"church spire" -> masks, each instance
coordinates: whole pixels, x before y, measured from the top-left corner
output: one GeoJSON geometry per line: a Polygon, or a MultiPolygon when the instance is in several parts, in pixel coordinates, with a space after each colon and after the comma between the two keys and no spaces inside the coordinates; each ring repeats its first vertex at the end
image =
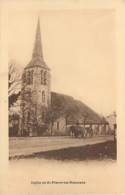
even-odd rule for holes
{"type": "Polygon", "coordinates": [[[35,40],[34,47],[32,55],[32,59],[39,58],[40,58],[41,61],[44,61],[43,56],[42,46],[41,37],[40,23],[40,19],[38,18],[37,28],[36,31],[36,35],[35,40]]]}
{"type": "Polygon", "coordinates": [[[38,18],[37,28],[36,29],[36,33],[34,45],[32,56],[32,59],[31,60],[25,68],[36,67],[34,66],[38,66],[42,67],[41,66],[45,68],[49,69],[49,68],[46,64],[43,57],[42,45],[41,36],[40,23],[40,19],[38,18]]]}

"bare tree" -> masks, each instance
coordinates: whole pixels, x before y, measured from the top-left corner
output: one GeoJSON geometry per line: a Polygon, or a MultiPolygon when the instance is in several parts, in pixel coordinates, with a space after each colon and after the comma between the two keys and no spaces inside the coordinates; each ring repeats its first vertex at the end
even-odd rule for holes
{"type": "Polygon", "coordinates": [[[9,73],[8,78],[9,76],[8,81],[8,88],[9,104],[9,108],[15,103],[18,98],[20,94],[21,86],[21,74],[17,68],[16,66],[16,62],[12,61],[10,61],[9,64],[9,68],[8,75],[9,73]]]}

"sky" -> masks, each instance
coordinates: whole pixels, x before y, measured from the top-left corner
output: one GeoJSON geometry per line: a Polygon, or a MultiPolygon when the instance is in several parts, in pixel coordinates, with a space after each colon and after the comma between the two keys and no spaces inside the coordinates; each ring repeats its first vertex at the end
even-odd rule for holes
{"type": "Polygon", "coordinates": [[[107,115],[116,110],[116,67],[115,50],[116,46],[115,39],[115,14],[113,10],[100,9],[98,10],[87,10],[83,9],[83,10],[29,10],[30,11],[22,10],[9,11],[8,18],[8,50],[9,60],[16,60],[17,64],[23,69],[29,62],[31,58],[35,36],[38,15],[40,19],[43,53],[45,62],[51,68],[51,89],[56,92],[73,96],[74,98],[82,101],[100,114],[107,115]]]}

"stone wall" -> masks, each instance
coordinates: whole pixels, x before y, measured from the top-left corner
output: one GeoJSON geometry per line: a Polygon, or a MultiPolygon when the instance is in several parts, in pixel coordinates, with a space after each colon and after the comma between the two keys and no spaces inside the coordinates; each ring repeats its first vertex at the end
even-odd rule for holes
{"type": "Polygon", "coordinates": [[[44,67],[44,69],[40,67],[32,67],[34,68],[30,68],[24,69],[24,71],[22,81],[21,100],[21,110],[22,114],[21,121],[21,134],[33,136],[33,135],[37,135],[37,131],[41,125],[45,123],[44,122],[45,116],[49,107],[51,103],[50,83],[50,73],[44,67]],[[47,72],[46,83],[44,84],[42,83],[41,72],[43,70],[47,72]],[[31,72],[33,73],[32,77],[33,76],[31,83],[28,81],[27,83],[27,79],[29,72],[31,72]]]}

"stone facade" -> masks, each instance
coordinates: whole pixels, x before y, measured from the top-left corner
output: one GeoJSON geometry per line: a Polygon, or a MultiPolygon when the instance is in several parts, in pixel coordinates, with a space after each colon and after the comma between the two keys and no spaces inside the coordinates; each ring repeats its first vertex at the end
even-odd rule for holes
{"type": "Polygon", "coordinates": [[[42,134],[42,126],[45,126],[45,121],[46,115],[51,103],[51,94],[50,87],[51,81],[50,74],[50,70],[46,64],[43,58],[42,46],[41,42],[40,21],[38,20],[37,28],[36,32],[36,36],[32,58],[30,62],[24,69],[22,77],[22,81],[21,100],[21,117],[19,135],[22,135],[35,136],[39,134],[42,134]]]}

